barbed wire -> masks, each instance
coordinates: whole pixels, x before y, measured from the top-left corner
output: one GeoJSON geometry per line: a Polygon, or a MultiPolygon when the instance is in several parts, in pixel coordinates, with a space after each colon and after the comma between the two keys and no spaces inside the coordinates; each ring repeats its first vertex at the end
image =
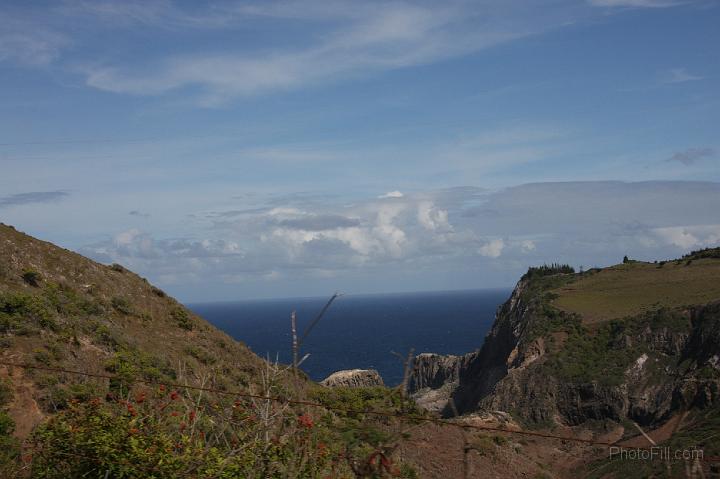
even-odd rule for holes
{"type": "MultiPolygon", "coordinates": [[[[512,429],[505,427],[486,425],[471,424],[454,420],[414,414],[406,414],[365,409],[344,408],[306,400],[290,399],[285,397],[256,394],[240,391],[231,391],[215,388],[163,381],[136,378],[130,379],[113,374],[94,373],[67,369],[58,367],[44,366],[0,360],[2,366],[69,374],[108,380],[118,380],[131,384],[136,383],[160,386],[177,389],[187,389],[214,393],[220,395],[270,401],[318,408],[348,414],[365,414],[396,419],[407,422],[425,422],[442,426],[459,428],[465,430],[473,430],[503,433],[580,443],[593,446],[616,447],[622,440],[605,441],[519,429],[512,429]]],[[[720,462],[720,457],[710,457],[701,459],[706,462],[720,462]]],[[[638,450],[650,450],[653,448],[641,447],[632,447],[638,450]]]]}

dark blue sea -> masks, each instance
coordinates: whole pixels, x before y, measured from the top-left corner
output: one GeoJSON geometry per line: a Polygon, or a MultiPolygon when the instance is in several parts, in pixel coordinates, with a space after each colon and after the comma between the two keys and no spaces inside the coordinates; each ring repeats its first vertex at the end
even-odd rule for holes
{"type": "MultiPolygon", "coordinates": [[[[309,358],[300,367],[315,380],[321,380],[338,369],[373,368],[378,370],[387,384],[394,385],[402,381],[402,362],[393,352],[406,356],[412,347],[416,353],[431,352],[446,354],[463,354],[479,348],[492,324],[496,310],[509,296],[510,289],[475,290],[371,295],[345,295],[338,298],[305,340],[299,357],[310,352],[309,358]]],[[[291,363],[290,313],[297,310],[298,329],[300,334],[317,315],[330,297],[320,298],[301,298],[191,304],[191,309],[236,339],[244,342],[256,353],[274,360],[277,354],[281,363],[291,363]]]]}

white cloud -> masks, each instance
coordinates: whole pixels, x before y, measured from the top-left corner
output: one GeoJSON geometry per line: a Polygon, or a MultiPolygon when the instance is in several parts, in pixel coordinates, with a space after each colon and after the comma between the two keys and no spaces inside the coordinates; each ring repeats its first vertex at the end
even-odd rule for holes
{"type": "Polygon", "coordinates": [[[395,190],[386,193],[377,197],[380,199],[391,198],[401,198],[404,196],[402,192],[395,190]]]}
{"type": "MultiPolygon", "coordinates": [[[[325,195],[285,195],[266,198],[267,207],[232,205],[231,215],[196,215],[204,225],[183,225],[183,229],[202,232],[203,238],[159,238],[136,228],[126,229],[107,241],[84,248],[82,252],[104,262],[119,262],[150,278],[176,284],[192,284],[210,279],[219,284],[259,281],[274,278],[291,283],[299,278],[348,278],[368,274],[381,276],[402,270],[417,276],[441,269],[463,271],[502,268],[508,284],[531,265],[561,261],[577,265],[612,265],[626,254],[639,259],[669,259],[687,251],[720,244],[720,228],[714,216],[720,207],[720,184],[705,182],[573,182],[528,184],[493,192],[470,187],[414,192],[392,201],[375,197],[357,198],[349,205],[337,201],[337,197],[325,195]]],[[[479,279],[477,285],[492,286],[479,279]]]]}
{"type": "Polygon", "coordinates": [[[71,43],[65,35],[43,30],[36,30],[29,24],[24,26],[28,31],[2,31],[3,27],[0,27],[0,62],[11,60],[27,66],[42,66],[50,63],[58,58],[62,49],[71,43]]]}
{"type": "Polygon", "coordinates": [[[480,255],[492,258],[496,258],[500,257],[505,246],[504,240],[500,239],[494,239],[479,248],[478,251],[480,255]]]}
{"type": "Polygon", "coordinates": [[[663,242],[675,246],[684,250],[688,250],[692,248],[698,248],[716,246],[720,245],[720,223],[713,225],[678,226],[655,228],[651,231],[663,242]]]}
{"type": "Polygon", "coordinates": [[[475,52],[495,45],[562,26],[567,20],[567,10],[540,8],[532,5],[490,1],[487,5],[459,2],[435,4],[360,2],[339,2],[332,4],[305,0],[300,2],[275,2],[227,10],[237,26],[248,20],[248,16],[261,16],[275,21],[289,23],[294,28],[310,25],[326,29],[320,35],[316,32],[285,47],[279,46],[271,51],[207,52],[201,55],[182,52],[159,59],[144,67],[115,64],[85,67],[84,72],[89,86],[107,91],[140,95],[156,95],[182,88],[197,87],[203,92],[201,102],[207,105],[217,105],[237,97],[324,83],[347,77],[364,76],[376,72],[419,65],[475,52]]]}
{"type": "Polygon", "coordinates": [[[442,209],[436,208],[432,202],[424,201],[418,205],[418,210],[417,217],[420,224],[428,230],[447,230],[451,228],[448,221],[448,212],[442,209]]]}
{"type": "Polygon", "coordinates": [[[531,240],[524,240],[520,242],[521,249],[523,252],[527,252],[534,251],[536,248],[535,242],[531,240]]]}

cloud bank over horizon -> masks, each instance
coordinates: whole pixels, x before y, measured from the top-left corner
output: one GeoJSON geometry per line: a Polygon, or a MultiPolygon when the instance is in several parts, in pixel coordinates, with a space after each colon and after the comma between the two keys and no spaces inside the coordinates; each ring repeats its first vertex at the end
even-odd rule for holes
{"type": "Polygon", "coordinates": [[[115,234],[112,238],[82,248],[80,252],[105,263],[118,262],[189,295],[193,284],[212,285],[219,292],[215,299],[230,299],[229,291],[251,287],[257,295],[272,296],[273,287],[285,290],[296,281],[317,284],[316,295],[334,284],[338,288],[358,292],[377,291],[377,287],[363,280],[392,269],[391,277],[404,280],[393,288],[399,291],[427,289],[429,273],[444,278],[436,287],[455,288],[509,286],[528,266],[549,262],[568,262],[577,267],[615,264],[625,254],[641,260],[659,260],[677,257],[691,250],[720,245],[720,223],[715,213],[720,207],[720,183],[701,182],[646,182],[630,183],[605,181],[525,184],[495,191],[466,187],[407,193],[399,197],[369,197],[339,206],[334,201],[301,199],[252,208],[195,213],[194,229],[204,231],[204,237],[161,238],[135,227],[115,234]]]}

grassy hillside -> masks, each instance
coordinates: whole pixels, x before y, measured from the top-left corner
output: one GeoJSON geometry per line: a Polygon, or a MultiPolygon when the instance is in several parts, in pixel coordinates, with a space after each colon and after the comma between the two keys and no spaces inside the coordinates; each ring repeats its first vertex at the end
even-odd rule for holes
{"type": "Polygon", "coordinates": [[[267,363],[139,276],[118,265],[104,265],[19,232],[0,223],[0,362],[30,365],[38,369],[0,365],[0,477],[66,478],[71,477],[176,478],[265,477],[351,477],[354,467],[379,477],[395,472],[411,475],[412,469],[391,463],[391,444],[400,436],[391,421],[378,421],[376,416],[339,414],[326,407],[352,404],[355,408],[394,411],[407,408],[396,392],[382,388],[367,391],[327,390],[300,377],[296,378],[284,367],[267,363]],[[112,378],[75,375],[58,369],[88,373],[112,378]],[[324,406],[306,406],[286,401],[310,401],[324,406]]]}
{"type": "Polygon", "coordinates": [[[553,305],[561,310],[581,315],[584,321],[589,323],[634,316],[661,308],[672,308],[709,303],[720,299],[720,258],[688,259],[656,263],[631,262],[589,272],[579,275],[578,279],[553,291],[559,296],[553,301],[553,305]]]}
{"type": "MultiPolygon", "coordinates": [[[[0,330],[2,335],[2,359],[97,373],[112,372],[149,379],[178,380],[181,373],[188,379],[202,378],[213,387],[228,388],[249,385],[262,368],[262,361],[241,344],[216,329],[139,276],[118,265],[106,266],[45,242],[37,240],[4,225],[0,225],[0,330]]],[[[11,371],[10,376],[29,376],[32,382],[9,407],[16,420],[20,435],[24,436],[46,414],[62,408],[74,397],[90,397],[104,387],[92,381],[79,383],[75,377],[54,374],[11,371]],[[25,408],[34,401],[34,414],[28,415],[25,408]]]]}

